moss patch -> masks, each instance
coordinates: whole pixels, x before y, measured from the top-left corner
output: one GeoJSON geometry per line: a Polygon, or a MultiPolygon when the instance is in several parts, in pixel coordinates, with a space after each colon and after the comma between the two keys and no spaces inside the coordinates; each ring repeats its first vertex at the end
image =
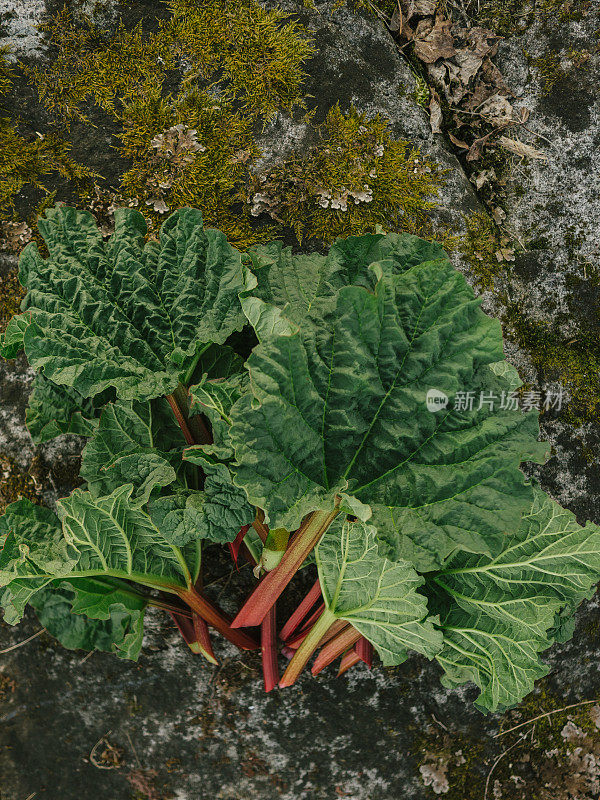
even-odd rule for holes
{"type": "Polygon", "coordinates": [[[94,105],[110,116],[117,126],[120,152],[131,165],[114,188],[116,203],[139,206],[155,231],[167,213],[185,204],[201,208],[209,225],[221,228],[235,245],[243,247],[265,238],[266,233],[253,230],[245,201],[250,169],[260,154],[254,135],[279,110],[290,112],[303,105],[304,63],[314,50],[306,30],[279,10],[267,11],[254,0],[216,1],[200,4],[186,0],[170,0],[168,19],[160,21],[156,30],[146,32],[140,23],[129,31],[121,21],[111,36],[90,24],[81,27],[65,9],[45,26],[55,56],[50,63],[29,73],[46,108],[66,120],[87,121],[94,105]]]}
{"type": "Polygon", "coordinates": [[[388,230],[403,230],[423,235],[432,234],[427,212],[433,205],[432,201],[442,177],[441,172],[406,141],[392,139],[385,121],[379,116],[369,119],[352,108],[344,115],[337,104],[329,113],[324,124],[317,128],[317,143],[307,152],[296,154],[267,174],[254,178],[253,213],[267,212],[275,220],[293,229],[300,242],[307,237],[330,243],[338,237],[373,232],[378,224],[388,230]]]}
{"type": "Polygon", "coordinates": [[[8,271],[5,275],[0,274],[0,333],[3,333],[13,315],[18,314],[20,307],[20,303],[24,296],[25,291],[18,280],[16,269],[8,271]]]}
{"type": "Polygon", "coordinates": [[[21,471],[16,464],[13,459],[6,455],[0,453],[0,513],[3,512],[6,506],[22,497],[30,499],[33,502],[40,503],[40,489],[35,483],[32,477],[21,471]]]}
{"type": "Polygon", "coordinates": [[[514,304],[509,306],[503,318],[505,334],[516,340],[518,344],[526,349],[540,375],[540,381],[548,383],[557,381],[569,392],[570,400],[563,414],[564,420],[577,425],[587,421],[597,419],[599,398],[600,353],[597,340],[593,334],[583,335],[566,343],[549,323],[528,319],[519,305],[514,304]]]}
{"type": "Polygon", "coordinates": [[[6,107],[6,96],[12,86],[13,75],[4,51],[0,50],[0,218],[6,218],[14,214],[14,198],[25,186],[32,186],[43,192],[48,192],[42,181],[45,176],[58,175],[77,184],[83,184],[95,177],[94,173],[70,158],[70,145],[58,136],[52,135],[25,138],[19,131],[19,121],[11,119],[6,107]]]}

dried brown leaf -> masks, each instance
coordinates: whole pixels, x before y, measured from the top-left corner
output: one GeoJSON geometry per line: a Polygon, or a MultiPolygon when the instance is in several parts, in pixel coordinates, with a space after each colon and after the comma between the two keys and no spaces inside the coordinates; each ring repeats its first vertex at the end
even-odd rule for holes
{"type": "Polygon", "coordinates": [[[529,158],[539,160],[547,160],[546,155],[532,146],[517,139],[512,139],[502,135],[498,140],[498,143],[506,150],[522,158],[529,158]]]}
{"type": "Polygon", "coordinates": [[[454,44],[454,39],[451,32],[452,22],[441,17],[437,17],[434,25],[430,28],[430,20],[419,21],[415,35],[415,56],[429,65],[440,59],[447,59],[453,57],[456,52],[454,44]]]}

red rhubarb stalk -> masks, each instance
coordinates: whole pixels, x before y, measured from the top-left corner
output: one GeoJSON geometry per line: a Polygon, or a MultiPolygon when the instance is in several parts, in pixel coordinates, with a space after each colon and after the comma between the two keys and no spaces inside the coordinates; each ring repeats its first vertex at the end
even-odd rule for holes
{"type": "Polygon", "coordinates": [[[250,596],[232,623],[232,627],[236,628],[260,625],[265,616],[287,586],[296,572],[318,542],[325,531],[339,512],[336,508],[331,512],[315,512],[308,517],[300,527],[285,552],[279,565],[266,575],[250,596]]]}
{"type": "Polygon", "coordinates": [[[335,615],[326,608],[317,621],[301,643],[298,649],[292,658],[279,684],[281,688],[291,686],[297,679],[313,654],[319,645],[320,641],[327,632],[332,624],[336,621],[335,615]]]}
{"type": "Polygon", "coordinates": [[[230,641],[241,649],[248,650],[258,649],[259,645],[255,639],[243,632],[235,630],[231,628],[230,619],[219,609],[194,589],[189,589],[178,592],[180,597],[193,611],[204,619],[208,624],[217,630],[230,641]]]}
{"type": "Polygon", "coordinates": [[[241,528],[234,541],[228,544],[231,556],[235,564],[236,568],[239,572],[238,561],[239,553],[244,539],[249,529],[250,525],[246,525],[241,528]]]}
{"type": "Polygon", "coordinates": [[[197,646],[198,646],[202,655],[210,662],[216,665],[218,662],[215,656],[210,638],[208,627],[205,621],[197,614],[193,614],[193,626],[195,634],[197,646]]]}
{"type": "Polygon", "coordinates": [[[193,615],[194,619],[193,621],[186,615],[181,614],[174,612],[169,612],[170,615],[180,632],[183,638],[193,653],[203,655],[210,663],[219,664],[213,652],[206,625],[197,615],[193,615]],[[205,626],[205,634],[202,629],[197,627],[198,619],[205,626]]]}
{"type": "Polygon", "coordinates": [[[317,580],[308,593],[290,617],[282,629],[279,635],[282,640],[287,641],[297,629],[311,609],[321,596],[320,582],[317,580]]]}
{"type": "Polygon", "coordinates": [[[279,682],[279,674],[276,639],[276,608],[274,605],[265,617],[261,625],[261,649],[264,684],[264,688],[267,693],[276,688],[279,682]]]}
{"type": "Polygon", "coordinates": [[[372,666],[373,654],[373,646],[365,637],[361,637],[355,646],[355,650],[361,660],[366,664],[370,670],[372,666]]]}
{"type": "Polygon", "coordinates": [[[316,675],[330,664],[346,650],[354,645],[362,635],[356,629],[350,626],[337,635],[322,648],[314,662],[312,669],[312,674],[316,675]]]}
{"type": "Polygon", "coordinates": [[[306,621],[300,630],[285,640],[286,644],[291,647],[297,647],[302,640],[322,613],[325,608],[325,604],[321,603],[306,621]]]}
{"type": "Polygon", "coordinates": [[[356,645],[355,648],[350,649],[345,652],[342,657],[338,671],[337,676],[338,678],[352,667],[358,663],[360,663],[361,659],[356,650],[356,645]]]}

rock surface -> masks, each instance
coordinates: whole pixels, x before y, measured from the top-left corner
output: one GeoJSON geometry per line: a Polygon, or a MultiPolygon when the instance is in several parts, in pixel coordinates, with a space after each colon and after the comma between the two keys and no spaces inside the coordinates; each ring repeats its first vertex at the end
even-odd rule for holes
{"type": "MultiPolygon", "coordinates": [[[[89,657],[63,650],[46,634],[0,656],[0,799],[26,798],[124,800],[130,798],[330,800],[341,796],[355,800],[424,800],[440,794],[463,800],[481,800],[491,766],[508,744],[493,738],[502,719],[482,716],[472,708],[473,689],[447,692],[439,683],[439,668],[416,657],[393,671],[356,669],[341,679],[304,677],[290,691],[262,694],[255,655],[242,658],[227,647],[220,648],[221,667],[209,668],[185,651],[164,615],[153,615],[141,661],[135,665],[98,652],[89,657]]],[[[562,342],[598,330],[598,215],[599,68],[595,32],[600,26],[595,10],[580,22],[566,21],[560,38],[541,21],[503,44],[498,61],[512,90],[532,112],[529,127],[545,138],[536,141],[549,160],[523,163],[511,173],[505,196],[506,225],[523,245],[506,280],[509,297],[518,302],[523,318],[545,322],[562,342]],[[551,48],[567,61],[563,76],[548,90],[530,60],[551,48]],[[584,70],[569,74],[568,47],[590,50],[584,70]]],[[[427,115],[414,101],[414,79],[385,28],[374,18],[321,2],[312,10],[287,0],[285,7],[298,12],[314,33],[319,50],[310,65],[308,86],[321,116],[334,102],[387,116],[396,134],[411,139],[450,170],[439,204],[439,217],[461,231],[464,215],[484,210],[454,153],[442,135],[431,136],[427,115]]],[[[576,425],[557,413],[544,421],[544,434],[555,444],[555,457],[537,472],[544,487],[580,516],[600,522],[598,430],[594,417],[576,425]]],[[[575,640],[550,652],[551,674],[523,707],[506,718],[516,724],[551,709],[600,695],[598,606],[594,600],[580,614],[575,640]]],[[[26,470],[34,457],[49,498],[62,490],[78,449],[75,439],[35,452],[24,426],[24,411],[31,374],[24,360],[0,365],[0,448],[26,470]]],[[[38,55],[43,47],[31,24],[42,4],[0,0],[0,21],[17,55],[38,55]]],[[[306,129],[280,117],[263,135],[267,158],[273,159],[306,142],[306,129]]],[[[524,379],[535,386],[557,379],[554,371],[543,371],[521,341],[508,348],[524,379]]],[[[494,772],[501,798],[530,797],[539,780],[530,769],[530,789],[510,779],[509,758],[494,772]]],[[[0,649],[6,649],[40,630],[32,615],[18,630],[0,626],[0,649]]],[[[506,300],[493,290],[486,295],[487,308],[502,316],[506,300]]],[[[570,797],[557,788],[552,800],[570,797]]]]}

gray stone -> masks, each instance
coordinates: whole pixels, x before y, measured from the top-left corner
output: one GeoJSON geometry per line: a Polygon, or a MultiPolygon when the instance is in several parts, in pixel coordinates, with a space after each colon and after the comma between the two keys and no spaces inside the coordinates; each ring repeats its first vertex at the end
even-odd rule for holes
{"type": "MultiPolygon", "coordinates": [[[[332,669],[317,679],[305,675],[291,690],[263,694],[257,655],[244,656],[217,642],[221,666],[212,669],[186,650],[165,615],[151,613],[143,655],[137,665],[98,652],[89,657],[63,650],[46,634],[3,655],[0,664],[0,798],[21,800],[31,795],[52,800],[152,798],[326,800],[341,796],[355,800],[424,800],[436,795],[422,781],[418,767],[446,729],[456,748],[470,754],[464,784],[451,769],[449,797],[481,800],[489,767],[504,750],[503,740],[493,739],[501,718],[483,716],[473,709],[474,688],[447,691],[439,684],[439,667],[415,656],[395,670],[357,668],[336,681],[332,669]],[[98,769],[93,760],[105,747],[102,737],[121,751],[114,769],[98,769]]],[[[546,96],[521,51],[544,52],[550,34],[539,24],[503,45],[500,62],[509,84],[533,112],[529,126],[552,142],[536,139],[535,145],[548,153],[549,161],[525,163],[515,173],[506,200],[507,224],[524,244],[508,290],[523,303],[523,313],[557,326],[558,335],[576,335],[588,326],[597,326],[593,276],[598,248],[598,57],[595,53],[584,80],[571,77],[546,96]],[[580,278],[584,264],[584,294],[574,291],[572,277],[580,278]]],[[[425,112],[414,102],[414,79],[385,29],[375,18],[319,2],[312,9],[284,0],[314,31],[319,49],[311,65],[308,91],[315,96],[321,118],[334,101],[388,117],[395,133],[410,139],[451,170],[440,198],[439,218],[462,231],[463,215],[483,208],[444,137],[431,134],[425,112]]],[[[556,447],[553,460],[535,472],[546,489],[581,516],[600,522],[597,457],[590,465],[582,455],[582,443],[598,452],[598,431],[593,422],[575,428],[559,417],[544,423],[544,433],[556,447]]],[[[598,607],[595,599],[581,612],[574,641],[552,649],[548,656],[552,671],[538,691],[568,703],[595,696],[600,689],[598,607]]],[[[32,375],[22,358],[12,364],[0,364],[0,451],[9,452],[25,469],[36,452],[24,427],[24,407],[32,375]]],[[[39,53],[40,41],[32,27],[37,5],[0,0],[0,10],[15,12],[3,25],[23,54],[39,53]]],[[[309,144],[307,127],[280,116],[263,135],[267,162],[309,144]]],[[[584,24],[570,23],[564,45],[595,47],[593,33],[600,25],[594,12],[584,24]]],[[[78,443],[72,437],[40,452],[48,473],[65,460],[76,458],[78,443]]],[[[20,628],[0,627],[0,648],[9,648],[40,629],[32,614],[20,628]]],[[[544,382],[525,352],[509,342],[506,353],[529,383],[544,382]]],[[[63,488],[57,477],[47,481],[49,499],[63,488]]],[[[486,297],[487,308],[501,314],[501,302],[493,295],[486,297]]],[[[225,562],[217,566],[216,577],[228,574],[225,562]]]]}

